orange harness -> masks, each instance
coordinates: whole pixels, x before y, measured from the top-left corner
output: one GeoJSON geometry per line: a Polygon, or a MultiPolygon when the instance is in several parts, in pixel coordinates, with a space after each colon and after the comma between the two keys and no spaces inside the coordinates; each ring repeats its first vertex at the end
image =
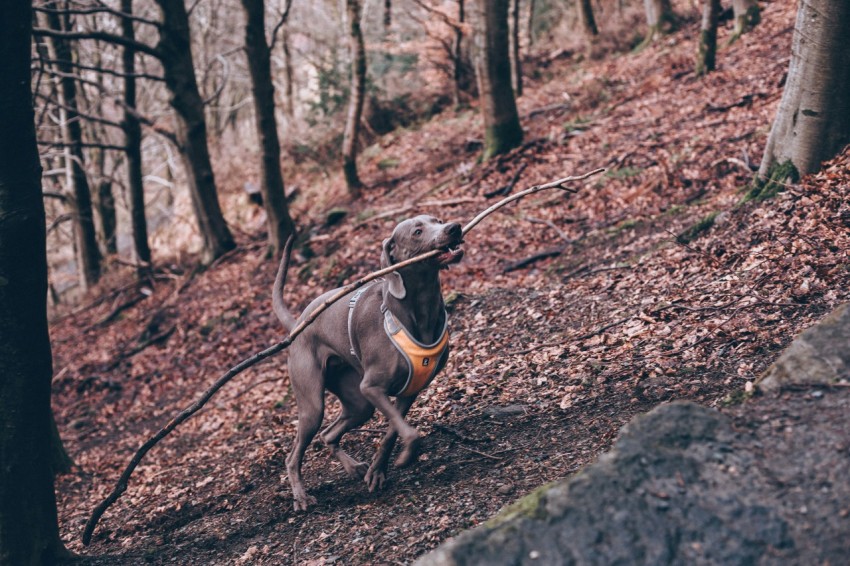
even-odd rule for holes
{"type": "Polygon", "coordinates": [[[448,350],[449,334],[447,326],[447,314],[444,310],[444,325],[439,339],[433,345],[425,345],[414,339],[404,327],[388,309],[384,309],[384,328],[388,336],[394,345],[407,361],[409,369],[407,382],[396,396],[401,397],[413,396],[423,390],[434,378],[448,350]]]}
{"type": "MultiPolygon", "coordinates": [[[[443,312],[443,328],[439,339],[432,345],[423,344],[412,337],[408,331],[386,307],[382,304],[381,309],[384,314],[384,329],[391,342],[407,361],[409,370],[405,384],[395,396],[400,397],[407,397],[415,395],[424,389],[432,381],[441,365],[447,355],[449,336],[447,325],[448,320],[447,313],[443,312]]],[[[359,298],[371,285],[359,289],[351,298],[349,303],[348,329],[351,354],[359,360],[359,356],[355,350],[352,338],[352,324],[354,309],[359,298]]]]}

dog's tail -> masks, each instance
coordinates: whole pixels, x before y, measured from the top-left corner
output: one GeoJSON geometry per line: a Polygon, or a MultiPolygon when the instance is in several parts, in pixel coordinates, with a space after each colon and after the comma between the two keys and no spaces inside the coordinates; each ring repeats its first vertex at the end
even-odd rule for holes
{"type": "Polygon", "coordinates": [[[273,300],[272,304],[274,312],[287,331],[291,331],[296,325],[296,321],[294,317],[286,307],[283,301],[283,290],[288,270],[291,251],[295,240],[295,235],[291,234],[288,239],[283,250],[281,261],[276,276],[273,288],[273,300]]]}

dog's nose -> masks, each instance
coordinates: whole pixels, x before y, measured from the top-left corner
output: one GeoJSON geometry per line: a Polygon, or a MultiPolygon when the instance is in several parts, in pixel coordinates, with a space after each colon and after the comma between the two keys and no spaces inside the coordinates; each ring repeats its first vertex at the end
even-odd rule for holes
{"type": "Polygon", "coordinates": [[[446,226],[445,231],[448,236],[455,238],[462,236],[462,229],[460,223],[451,223],[446,226]]]}

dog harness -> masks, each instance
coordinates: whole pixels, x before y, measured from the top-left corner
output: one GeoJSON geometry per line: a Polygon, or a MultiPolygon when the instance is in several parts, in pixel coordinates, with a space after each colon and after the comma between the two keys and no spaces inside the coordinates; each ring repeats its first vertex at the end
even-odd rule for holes
{"type": "MultiPolygon", "coordinates": [[[[439,338],[434,344],[428,345],[422,343],[415,339],[383,303],[380,308],[384,316],[384,330],[396,349],[400,352],[407,362],[408,366],[408,376],[405,384],[395,396],[400,397],[408,397],[418,393],[428,386],[436,375],[437,371],[447,354],[449,338],[447,312],[443,310],[443,327],[439,338]]],[[[352,324],[354,309],[359,298],[369,287],[364,287],[357,291],[349,301],[348,328],[350,347],[350,352],[356,359],[360,359],[354,348],[352,333],[352,324]]]]}

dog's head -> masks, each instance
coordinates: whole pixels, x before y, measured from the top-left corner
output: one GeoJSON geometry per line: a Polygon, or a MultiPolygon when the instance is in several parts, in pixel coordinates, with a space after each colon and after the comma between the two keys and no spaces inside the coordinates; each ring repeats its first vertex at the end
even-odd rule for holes
{"type": "MultiPolygon", "coordinates": [[[[401,222],[396,226],[391,237],[384,240],[381,262],[382,267],[387,267],[432,250],[443,250],[440,254],[424,262],[426,269],[441,269],[458,262],[462,259],[464,252],[458,247],[462,241],[462,229],[459,223],[443,223],[433,216],[420,215],[401,222]]],[[[399,272],[394,272],[388,278],[390,294],[401,300],[406,294],[403,278],[399,272]]]]}

